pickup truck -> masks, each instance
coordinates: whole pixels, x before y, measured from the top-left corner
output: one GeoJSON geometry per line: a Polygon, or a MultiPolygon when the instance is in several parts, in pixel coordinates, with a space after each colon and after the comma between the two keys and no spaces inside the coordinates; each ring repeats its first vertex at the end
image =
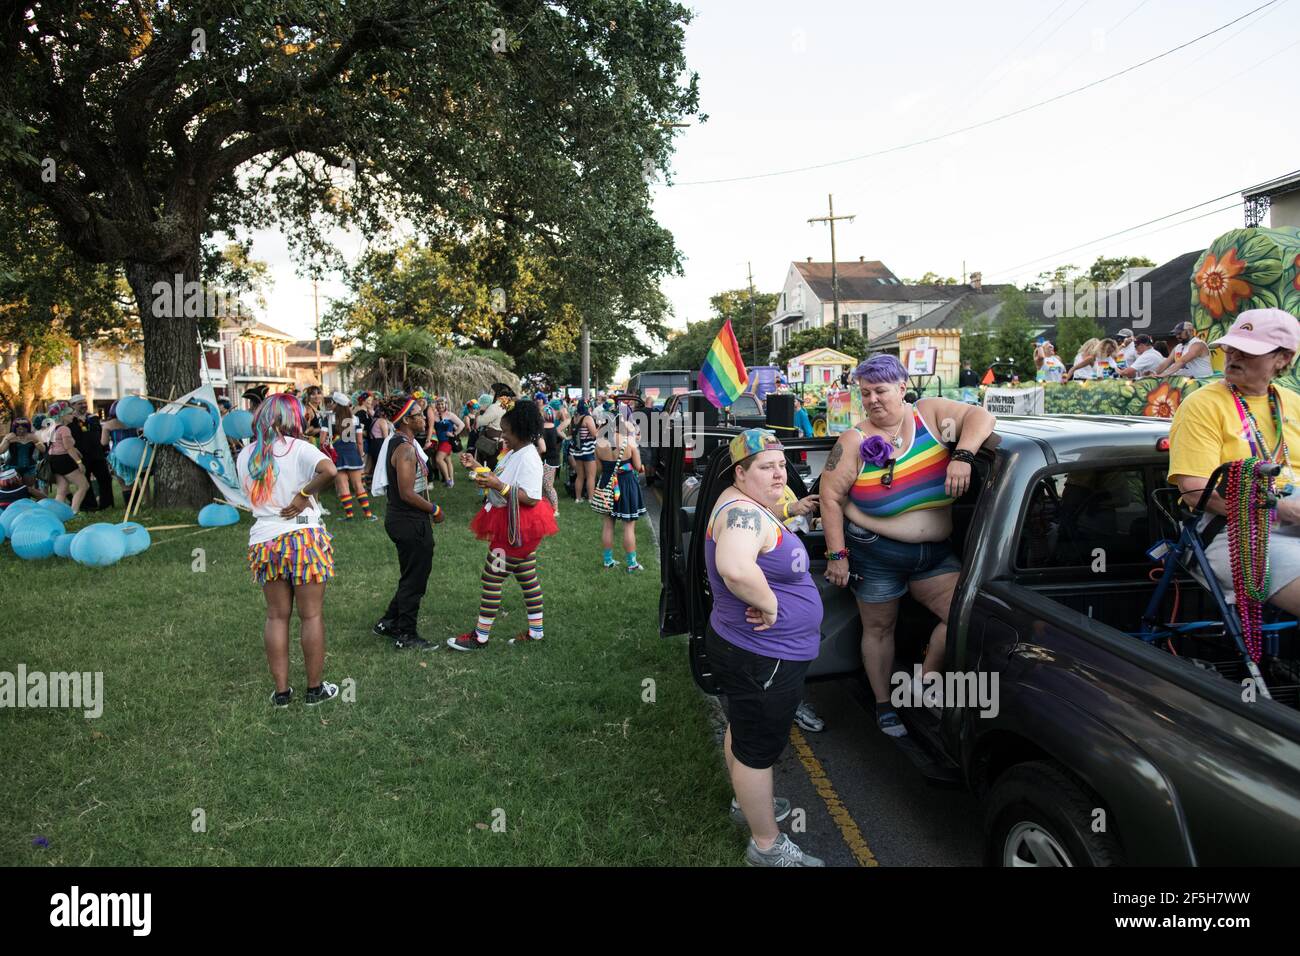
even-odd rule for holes
{"type": "MultiPolygon", "coordinates": [[[[1230,640],[1213,629],[1149,643],[1135,635],[1153,589],[1151,548],[1175,535],[1152,492],[1167,485],[1168,421],[1156,419],[1079,416],[1003,417],[977,457],[971,489],[953,505],[954,543],[963,565],[950,612],[945,672],[981,678],[996,690],[996,708],[945,701],[939,706],[898,708],[909,734],[896,742],[931,781],[969,787],[983,802],[989,864],[1004,866],[1200,865],[1294,865],[1300,856],[1300,642],[1294,629],[1280,632],[1260,664],[1273,697],[1256,696],[1243,687],[1244,663],[1230,640]]],[[[689,661],[695,681],[707,693],[716,693],[702,639],[711,604],[701,530],[730,474],[723,442],[735,429],[719,429],[693,491],[695,506],[681,504],[684,479],[680,449],[670,458],[660,525],[662,577],[660,632],[688,635],[689,661]]],[[[824,536],[816,524],[804,537],[824,604],[820,651],[808,677],[861,679],[859,615],[852,594],[825,581],[824,536]]],[[[911,674],[936,619],[908,596],[901,602],[896,632],[896,671],[911,674]]],[[[1214,601],[1191,573],[1179,573],[1165,621],[1221,620],[1214,601]]],[[[786,441],[787,449],[826,452],[833,437],[786,441]]],[[[791,470],[787,481],[800,497],[816,491],[791,470]]]]}

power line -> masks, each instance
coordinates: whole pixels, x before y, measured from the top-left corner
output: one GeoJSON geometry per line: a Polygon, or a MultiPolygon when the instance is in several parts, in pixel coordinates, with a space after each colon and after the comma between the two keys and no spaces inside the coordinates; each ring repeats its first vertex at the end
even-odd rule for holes
{"type": "MultiPolygon", "coordinates": [[[[1136,236],[1130,237],[1128,241],[1138,240],[1153,235],[1231,210],[1239,209],[1241,205],[1239,201],[1196,216],[1191,217],[1136,236]]],[[[1033,269],[1021,269],[1016,271],[1006,270],[989,274],[1005,276],[1009,280],[1032,273],[1033,269]]],[[[1084,248],[1095,243],[1086,243],[1074,249],[1084,248]]],[[[1035,260],[1036,264],[1046,260],[1035,260]]]]}
{"type": "Polygon", "coordinates": [[[1250,16],[1279,2],[1278,0],[1269,1],[1208,32],[1131,66],[1073,89],[1015,110],[972,124],[933,136],[864,154],[819,164],[743,176],[685,182],[673,184],[679,186],[719,184],[754,180],[817,170],[865,160],[935,142],[988,126],[1042,107],[1093,88],[1141,68],[1191,46],[1240,22],[1250,16]]]}

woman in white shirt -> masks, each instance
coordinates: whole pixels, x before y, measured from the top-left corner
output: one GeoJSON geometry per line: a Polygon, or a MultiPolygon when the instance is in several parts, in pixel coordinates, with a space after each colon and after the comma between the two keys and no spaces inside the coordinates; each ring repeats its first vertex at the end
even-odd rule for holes
{"type": "Polygon", "coordinates": [[[485,648],[500,605],[502,585],[508,576],[514,576],[523,593],[529,628],[510,640],[511,644],[543,640],[543,594],[537,571],[537,549],[542,539],[558,532],[554,510],[543,502],[543,463],[536,447],[544,423],[535,402],[521,400],[499,419],[505,453],[492,472],[479,464],[470,453],[461,453],[461,463],[473,472],[478,486],[487,490],[487,501],[469,525],[478,538],[488,541],[490,549],[483,568],[477,628],[446,641],[453,650],[467,651],[485,648]]]}
{"type": "Polygon", "coordinates": [[[1074,363],[1067,374],[1067,379],[1075,381],[1090,380],[1095,377],[1095,364],[1098,357],[1100,341],[1095,338],[1084,342],[1076,355],[1074,363]]]}
{"type": "Polygon", "coordinates": [[[254,581],[262,587],[267,605],[264,638],[266,656],[276,688],[271,701],[276,707],[288,706],[293,692],[288,682],[290,619],[296,602],[308,686],[305,702],[310,707],[337,696],[339,687],[322,679],[325,653],[323,602],[325,584],[333,575],[332,541],[323,523],[316,495],[333,484],[337,470],[328,457],[304,437],[304,408],[295,397],[281,393],[269,396],[259,407],[253,423],[253,442],[239,453],[236,466],[243,489],[251,502],[255,521],[250,529],[248,559],[254,581]]]}

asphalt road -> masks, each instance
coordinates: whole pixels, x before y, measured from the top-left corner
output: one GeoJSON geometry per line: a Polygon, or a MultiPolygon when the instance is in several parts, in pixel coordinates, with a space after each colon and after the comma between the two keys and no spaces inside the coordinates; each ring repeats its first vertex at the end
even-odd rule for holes
{"type": "MultiPolygon", "coordinates": [[[[820,734],[794,729],[791,742],[775,769],[776,794],[789,798],[796,811],[783,826],[800,846],[834,866],[976,866],[982,864],[983,838],[978,800],[968,791],[929,785],[893,740],[878,732],[859,683],[851,678],[811,682],[806,689],[806,699],[827,725],[820,734]]],[[[657,530],[659,515],[659,496],[652,490],[645,495],[649,516],[657,530]]]]}

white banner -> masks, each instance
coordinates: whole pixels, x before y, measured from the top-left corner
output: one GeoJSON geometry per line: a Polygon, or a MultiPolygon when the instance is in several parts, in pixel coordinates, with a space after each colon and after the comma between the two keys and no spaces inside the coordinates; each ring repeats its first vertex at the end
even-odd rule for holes
{"type": "Polygon", "coordinates": [[[1003,388],[987,387],[984,394],[984,408],[996,415],[1044,415],[1045,390],[1041,387],[1025,388],[1003,388]]]}
{"type": "Polygon", "coordinates": [[[235,461],[222,425],[222,421],[213,387],[208,383],[159,409],[161,413],[176,414],[188,405],[201,405],[214,420],[215,430],[206,442],[183,440],[177,441],[174,447],[206,472],[222,495],[232,504],[251,510],[251,505],[243,491],[236,473],[235,461]]]}

